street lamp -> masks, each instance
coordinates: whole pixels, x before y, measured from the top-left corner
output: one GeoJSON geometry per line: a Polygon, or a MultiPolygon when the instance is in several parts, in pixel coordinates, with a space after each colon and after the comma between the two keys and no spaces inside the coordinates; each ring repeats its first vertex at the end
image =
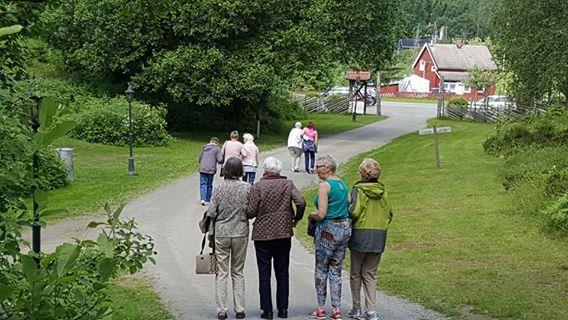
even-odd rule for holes
{"type": "MultiPolygon", "coordinates": [[[[32,189],[33,214],[32,233],[32,249],[36,255],[34,259],[39,268],[39,255],[41,251],[41,225],[39,219],[39,205],[36,198],[37,185],[34,183],[32,189]]],[[[42,99],[42,96],[31,96],[35,103],[28,110],[29,121],[34,135],[37,133],[40,126],[39,115],[39,111],[42,99]]],[[[32,175],[34,182],[37,181],[39,177],[39,158],[38,151],[34,149],[33,156],[32,175]]]]}
{"type": "Polygon", "coordinates": [[[129,113],[128,122],[129,120],[129,145],[130,151],[128,165],[128,175],[130,176],[134,176],[135,174],[134,160],[133,153],[133,144],[132,121],[132,106],[131,106],[133,99],[134,91],[131,87],[127,87],[129,88],[124,92],[127,100],[128,101],[129,113]]]}

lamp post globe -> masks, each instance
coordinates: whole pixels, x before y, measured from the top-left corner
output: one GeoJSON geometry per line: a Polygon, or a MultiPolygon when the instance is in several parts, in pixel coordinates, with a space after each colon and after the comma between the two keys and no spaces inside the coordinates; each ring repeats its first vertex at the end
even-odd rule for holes
{"type": "Polygon", "coordinates": [[[127,100],[128,102],[128,106],[129,114],[128,112],[129,134],[129,150],[128,171],[128,175],[130,176],[134,176],[135,174],[135,170],[133,152],[133,142],[132,119],[132,103],[134,94],[134,90],[130,87],[128,87],[128,89],[124,92],[127,100]]]}

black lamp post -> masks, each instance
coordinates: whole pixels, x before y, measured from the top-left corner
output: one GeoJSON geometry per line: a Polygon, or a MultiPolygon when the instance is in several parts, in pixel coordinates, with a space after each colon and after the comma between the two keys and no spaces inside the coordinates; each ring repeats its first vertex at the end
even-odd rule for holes
{"type": "Polygon", "coordinates": [[[129,118],[128,116],[129,124],[129,143],[130,151],[128,165],[128,175],[133,176],[135,175],[134,159],[133,154],[133,143],[132,120],[132,106],[131,106],[133,99],[134,91],[131,87],[127,87],[129,88],[124,92],[127,100],[128,101],[129,113],[129,118]]]}
{"type": "MultiPolygon", "coordinates": [[[[37,187],[36,183],[38,179],[39,167],[39,156],[37,151],[34,151],[33,156],[32,175],[34,182],[32,189],[33,215],[32,232],[32,249],[37,255],[34,259],[37,265],[39,266],[39,255],[41,251],[41,225],[39,221],[39,205],[36,198],[36,193],[37,187]]],[[[39,96],[31,96],[35,103],[28,111],[29,121],[34,134],[37,133],[40,126],[39,117],[39,109],[43,98],[39,96]]]]}

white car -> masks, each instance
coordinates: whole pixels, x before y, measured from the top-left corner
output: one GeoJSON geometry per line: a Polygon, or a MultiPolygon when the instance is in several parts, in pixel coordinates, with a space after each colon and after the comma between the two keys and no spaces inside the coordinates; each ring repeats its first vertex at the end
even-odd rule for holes
{"type": "Polygon", "coordinates": [[[476,102],[477,107],[478,106],[487,106],[493,108],[501,109],[505,109],[509,108],[513,109],[517,106],[516,105],[514,101],[509,100],[507,96],[499,95],[492,95],[484,98],[476,102]]]}

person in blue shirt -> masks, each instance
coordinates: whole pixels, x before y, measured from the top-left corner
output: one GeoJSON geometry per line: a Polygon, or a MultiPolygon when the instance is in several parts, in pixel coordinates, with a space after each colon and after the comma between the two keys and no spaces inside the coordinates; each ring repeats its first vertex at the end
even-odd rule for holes
{"type": "Polygon", "coordinates": [[[314,203],[317,209],[308,216],[312,223],[316,222],[315,237],[315,268],[314,275],[318,306],[316,310],[307,316],[311,319],[326,319],[324,307],[327,294],[327,283],[329,279],[330,294],[332,309],[330,319],[341,319],[341,271],[347,247],[351,234],[351,224],[349,213],[350,196],[347,184],[340,178],[335,175],[337,164],[332,156],[324,156],[317,159],[315,169],[318,176],[321,180],[318,186],[318,191],[314,203]]]}

